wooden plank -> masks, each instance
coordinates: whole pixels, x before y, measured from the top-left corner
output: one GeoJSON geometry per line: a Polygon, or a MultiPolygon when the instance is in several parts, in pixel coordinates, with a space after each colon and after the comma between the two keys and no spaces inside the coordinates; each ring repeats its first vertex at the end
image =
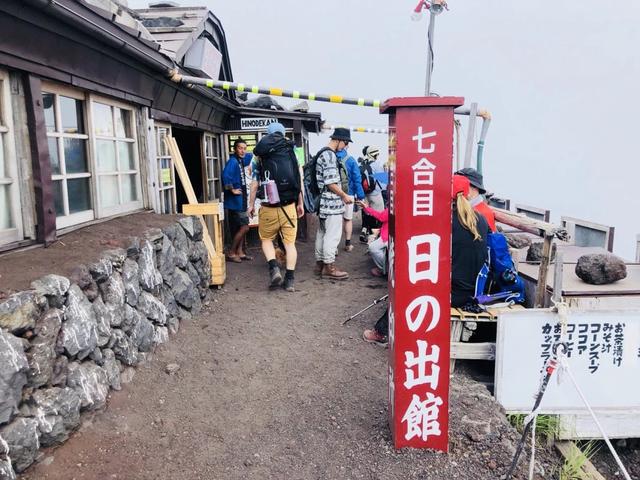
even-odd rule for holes
{"type": "Polygon", "coordinates": [[[555,260],[554,269],[553,298],[552,296],[554,302],[560,302],[562,298],[562,291],[563,269],[564,264],[563,259],[563,252],[558,249],[555,260]]]}
{"type": "Polygon", "coordinates": [[[187,215],[219,215],[220,211],[220,202],[210,202],[208,203],[184,204],[183,207],[183,213],[187,215]]]}
{"type": "Polygon", "coordinates": [[[495,356],[496,346],[494,342],[471,343],[457,342],[451,342],[450,358],[453,359],[480,360],[495,360],[495,356]]]}
{"type": "MultiPolygon", "coordinates": [[[[180,152],[175,140],[172,136],[166,135],[164,140],[168,150],[172,158],[173,162],[190,204],[197,204],[198,202],[180,152]]],[[[203,229],[203,242],[207,250],[212,268],[212,277],[211,284],[218,285],[224,283],[226,275],[223,270],[221,277],[220,269],[214,270],[214,261],[222,256],[222,250],[217,252],[214,246],[206,223],[201,215],[197,215],[203,229]]]]}
{"type": "MultiPolygon", "coordinates": [[[[576,455],[581,455],[582,453],[573,441],[556,441],[555,446],[565,459],[570,458],[575,458],[576,455]]],[[[589,459],[586,459],[582,467],[585,477],[580,477],[586,480],[606,480],[606,478],[600,474],[593,464],[591,463],[589,459]]]]}

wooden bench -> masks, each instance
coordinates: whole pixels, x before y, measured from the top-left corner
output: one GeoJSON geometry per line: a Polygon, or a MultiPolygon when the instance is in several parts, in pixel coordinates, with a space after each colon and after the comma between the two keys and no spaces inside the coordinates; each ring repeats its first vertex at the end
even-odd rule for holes
{"type": "Polygon", "coordinates": [[[457,308],[451,308],[450,313],[450,371],[454,372],[456,359],[477,360],[495,360],[495,355],[496,347],[495,342],[487,342],[469,343],[468,341],[476,330],[478,322],[496,322],[500,313],[506,310],[523,309],[524,307],[520,305],[515,305],[511,306],[498,308],[488,308],[487,311],[478,314],[467,312],[457,308]]]}

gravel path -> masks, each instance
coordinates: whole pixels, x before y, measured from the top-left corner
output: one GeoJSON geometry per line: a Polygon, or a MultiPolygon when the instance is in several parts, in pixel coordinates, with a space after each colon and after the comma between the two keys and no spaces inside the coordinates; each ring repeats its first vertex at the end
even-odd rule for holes
{"type": "MultiPolygon", "coordinates": [[[[451,453],[446,455],[422,451],[393,451],[387,421],[386,350],[361,341],[362,329],[370,326],[385,307],[381,304],[344,327],[340,324],[349,315],[386,293],[386,282],[369,277],[364,245],[357,245],[353,252],[339,254],[338,265],[352,273],[350,281],[339,283],[318,280],[312,276],[312,244],[301,244],[300,266],[297,275],[298,293],[266,292],[266,269],[260,252],[254,248],[255,262],[229,265],[226,288],[212,293],[209,303],[200,316],[182,324],[180,332],[158,350],[151,361],[139,368],[132,382],[113,395],[106,411],[96,414],[63,446],[47,453],[43,461],[23,474],[22,479],[272,479],[498,479],[511,458],[515,434],[485,389],[462,374],[454,377],[452,389],[451,453]],[[181,368],[174,374],[165,373],[167,364],[178,364],[181,368]]],[[[537,452],[548,475],[550,462],[558,460],[551,452],[537,452]]]]}

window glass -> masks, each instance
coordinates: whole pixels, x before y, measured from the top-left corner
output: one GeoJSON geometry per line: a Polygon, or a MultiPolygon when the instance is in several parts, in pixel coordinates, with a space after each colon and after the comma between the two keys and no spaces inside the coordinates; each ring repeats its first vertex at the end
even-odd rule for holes
{"type": "Polygon", "coordinates": [[[74,133],[72,134],[84,133],[83,122],[83,110],[82,101],[63,96],[59,96],[60,113],[62,125],[62,131],[66,133],[74,133]]]}
{"type": "Polygon", "coordinates": [[[162,213],[166,214],[170,214],[173,213],[172,210],[172,189],[162,190],[161,194],[163,198],[163,200],[162,205],[163,203],[162,213]]]}
{"type": "Polygon", "coordinates": [[[61,174],[61,169],[58,148],[58,142],[57,138],[53,137],[49,137],[48,140],[49,157],[52,171],[52,174],[57,175],[61,174]]]}
{"type": "Polygon", "coordinates": [[[10,198],[9,194],[10,192],[10,185],[0,185],[0,229],[8,229],[14,227],[12,218],[10,198]]]}
{"type": "Polygon", "coordinates": [[[53,187],[54,201],[56,213],[57,216],[63,216],[64,214],[63,194],[62,187],[62,181],[53,181],[53,187]]]}
{"type": "Polygon", "coordinates": [[[118,181],[118,175],[104,175],[99,177],[100,187],[100,199],[102,208],[114,206],[119,204],[118,181]]]}
{"type": "Polygon", "coordinates": [[[87,160],[85,146],[85,141],[81,139],[71,138],[64,138],[64,152],[66,171],[67,174],[76,173],[83,173],[88,172],[87,160]]]}
{"type": "Polygon", "coordinates": [[[80,178],[76,179],[71,179],[67,180],[67,188],[69,203],[69,212],[74,213],[84,211],[91,209],[90,195],[89,182],[89,178],[80,178]]]}
{"type": "Polygon", "coordinates": [[[138,199],[136,181],[136,175],[122,175],[122,185],[123,203],[126,203],[135,201],[138,199]]]}
{"type": "Polygon", "coordinates": [[[48,93],[43,93],[43,101],[45,120],[46,129],[48,132],[52,132],[56,130],[55,123],[55,113],[54,109],[55,99],[55,95],[48,93]]]}
{"type": "Polygon", "coordinates": [[[112,137],[114,136],[114,131],[112,113],[112,107],[99,103],[93,102],[93,115],[94,131],[96,135],[112,137]]]}
{"type": "Polygon", "coordinates": [[[98,171],[103,172],[112,172],[117,171],[116,155],[115,148],[115,142],[110,140],[97,140],[96,143],[97,159],[98,171]]]}
{"type": "Polygon", "coordinates": [[[129,142],[117,142],[118,146],[118,151],[120,167],[120,171],[135,170],[135,161],[133,149],[133,144],[129,142]]]}
{"type": "Polygon", "coordinates": [[[116,136],[119,138],[132,138],[131,117],[131,112],[128,110],[124,110],[119,108],[115,108],[116,118],[116,136]]]}

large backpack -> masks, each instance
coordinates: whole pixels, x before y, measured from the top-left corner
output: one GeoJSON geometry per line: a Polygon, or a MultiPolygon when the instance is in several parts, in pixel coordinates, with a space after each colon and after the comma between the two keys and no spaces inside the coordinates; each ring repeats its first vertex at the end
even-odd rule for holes
{"type": "Polygon", "coordinates": [[[375,179],[371,165],[369,161],[365,159],[360,158],[358,162],[361,175],[361,181],[363,190],[366,195],[372,193],[375,189],[377,185],[377,180],[375,179]]]}
{"type": "Polygon", "coordinates": [[[319,212],[321,192],[318,186],[316,173],[317,161],[320,155],[322,155],[326,150],[332,150],[328,147],[324,147],[308,162],[304,166],[303,173],[304,202],[305,210],[309,213],[317,214],[319,212]]]}
{"type": "Polygon", "coordinates": [[[489,252],[489,273],[488,277],[490,284],[488,293],[495,294],[511,293],[508,299],[518,303],[523,303],[525,300],[524,281],[519,277],[510,254],[508,244],[505,236],[501,233],[500,232],[487,234],[487,245],[489,252]]]}
{"type": "Polygon", "coordinates": [[[286,139],[286,141],[270,149],[267,153],[260,157],[262,181],[266,179],[266,172],[269,172],[269,176],[276,184],[281,203],[284,204],[289,204],[297,201],[301,190],[299,167],[292,143],[286,139]]]}

